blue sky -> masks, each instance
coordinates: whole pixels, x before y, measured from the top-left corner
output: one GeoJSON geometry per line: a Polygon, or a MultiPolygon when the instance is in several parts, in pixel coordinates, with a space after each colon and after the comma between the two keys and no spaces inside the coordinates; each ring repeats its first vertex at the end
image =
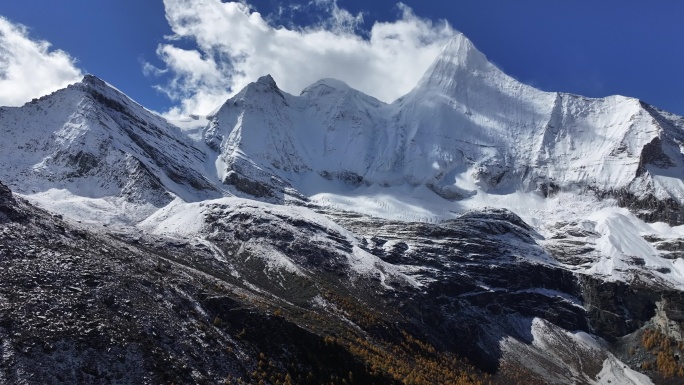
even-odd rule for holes
{"type": "MultiPolygon", "coordinates": [[[[254,78],[267,72],[288,92],[297,93],[317,77],[337,77],[362,90],[387,101],[401,94],[418,78],[448,34],[456,30],[463,32],[489,59],[513,77],[544,90],[569,92],[595,97],[617,94],[637,97],[666,110],[684,115],[684,14],[684,2],[674,1],[515,1],[489,0],[469,1],[405,0],[402,7],[395,1],[324,0],[283,2],[272,0],[247,1],[251,8],[230,7],[215,0],[192,1],[182,0],[68,0],[9,0],[0,2],[0,14],[11,23],[25,25],[29,30],[23,32],[27,39],[52,43],[43,56],[60,49],[71,60],[72,68],[57,71],[60,82],[77,72],[96,74],[147,107],[167,114],[176,106],[175,113],[205,112],[254,78]],[[412,44],[389,46],[386,38],[394,33],[412,44]]],[[[47,66],[64,65],[62,58],[51,57],[51,61],[40,60],[39,73],[47,66]]],[[[30,83],[18,75],[9,78],[17,84],[30,83]]],[[[12,55],[13,45],[5,44],[3,56],[12,55]]],[[[27,94],[41,92],[37,84],[36,89],[25,87],[27,94]]]]}

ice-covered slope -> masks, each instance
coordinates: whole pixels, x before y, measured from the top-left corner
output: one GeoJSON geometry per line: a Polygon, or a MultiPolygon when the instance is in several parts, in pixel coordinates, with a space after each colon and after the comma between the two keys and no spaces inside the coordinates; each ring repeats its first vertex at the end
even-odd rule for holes
{"type": "Polygon", "coordinates": [[[445,199],[458,200],[484,193],[536,192],[546,197],[562,190],[617,200],[622,205],[638,208],[640,215],[646,219],[681,224],[684,218],[681,205],[684,201],[684,132],[682,119],[658,110],[635,99],[619,96],[595,99],[560,93],[544,92],[521,83],[503,73],[486,59],[461,33],[453,38],[414,89],[407,95],[388,105],[350,88],[342,82],[328,79],[317,82],[296,97],[282,92],[270,76],[263,77],[226,102],[211,119],[205,134],[205,141],[218,152],[218,176],[225,182],[234,184],[255,195],[280,195],[288,185],[309,196],[336,191],[336,184],[322,181],[339,179],[351,186],[426,186],[445,199]]]}
{"type": "Polygon", "coordinates": [[[103,211],[115,211],[123,217],[139,219],[168,203],[177,196],[185,200],[194,200],[219,196],[216,189],[202,171],[206,155],[192,146],[177,128],[129,99],[123,94],[96,77],[87,75],[82,82],[16,108],[0,108],[0,161],[4,165],[0,170],[0,179],[22,193],[36,197],[49,206],[58,204],[62,211],[78,210],[83,215],[98,215],[103,211]]]}

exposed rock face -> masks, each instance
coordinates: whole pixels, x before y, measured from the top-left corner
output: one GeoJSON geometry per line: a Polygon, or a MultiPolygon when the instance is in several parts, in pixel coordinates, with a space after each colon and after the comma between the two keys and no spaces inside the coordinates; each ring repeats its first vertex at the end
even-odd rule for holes
{"type": "Polygon", "coordinates": [[[643,147],[639,160],[639,166],[636,173],[637,177],[642,175],[646,172],[649,165],[664,169],[676,166],[664,152],[662,146],[662,142],[659,137],[655,137],[652,141],[643,147]]]}
{"type": "Polygon", "coordinates": [[[656,303],[659,298],[659,293],[650,288],[641,288],[637,285],[630,285],[620,282],[608,282],[588,276],[581,276],[582,297],[584,304],[588,311],[588,316],[594,333],[608,340],[614,341],[616,338],[624,336],[640,328],[656,314],[656,303]]]}
{"type": "Polygon", "coordinates": [[[652,195],[639,196],[627,190],[620,190],[606,195],[616,199],[619,206],[627,208],[635,212],[638,217],[648,222],[664,222],[674,226],[684,223],[684,206],[677,200],[670,198],[657,198],[652,195]]]}
{"type": "Polygon", "coordinates": [[[270,197],[274,196],[273,188],[266,184],[258,182],[242,176],[234,171],[228,172],[224,180],[224,183],[232,185],[240,191],[259,198],[270,197]]]}
{"type": "Polygon", "coordinates": [[[5,185],[0,182],[0,223],[21,219],[23,216],[16,208],[16,202],[11,190],[5,185]]]}
{"type": "MultiPolygon", "coordinates": [[[[323,379],[353,377],[365,383],[391,384],[396,382],[385,376],[370,373],[362,362],[341,345],[324,341],[321,331],[323,327],[345,327],[339,319],[304,327],[307,315],[290,314],[286,303],[235,277],[228,260],[219,261],[204,243],[190,244],[163,238],[131,236],[125,233],[108,234],[74,226],[20,201],[13,201],[3,185],[0,191],[4,209],[9,201],[30,215],[30,222],[0,223],[0,338],[2,342],[3,364],[0,368],[0,383],[54,384],[157,383],[195,383],[206,384],[252,378],[253,371],[267,380],[273,376],[302,384],[317,383],[323,379]]],[[[300,309],[311,314],[314,310],[300,309]]]]}
{"type": "Polygon", "coordinates": [[[15,202],[13,197],[12,192],[9,188],[0,182],[0,204],[3,209],[7,209],[11,207],[15,202]]]}
{"type": "Polygon", "coordinates": [[[653,322],[662,332],[678,341],[684,341],[684,295],[680,292],[671,292],[663,295],[660,302],[659,300],[656,304],[656,313],[653,322]]]}

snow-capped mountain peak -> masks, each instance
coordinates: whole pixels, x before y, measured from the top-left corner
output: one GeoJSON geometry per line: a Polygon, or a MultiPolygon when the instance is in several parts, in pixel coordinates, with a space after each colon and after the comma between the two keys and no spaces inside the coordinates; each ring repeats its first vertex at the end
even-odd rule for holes
{"type": "Polygon", "coordinates": [[[464,77],[475,76],[487,76],[502,74],[494,65],[490,63],[485,55],[477,49],[469,39],[462,34],[459,33],[449,41],[418,83],[418,87],[451,87],[463,80],[464,77]]]}
{"type": "MultiPolygon", "coordinates": [[[[533,99],[546,99],[551,98],[551,93],[546,93],[526,85],[507,75],[487,59],[485,55],[475,47],[473,43],[464,35],[459,33],[450,40],[419,81],[415,88],[409,95],[416,93],[422,94],[426,92],[434,92],[461,99],[463,103],[471,104],[470,99],[479,95],[486,99],[494,96],[498,98],[502,95],[522,101],[533,99]]],[[[470,108],[478,108],[475,104],[470,108]]]]}
{"type": "Polygon", "coordinates": [[[264,75],[255,82],[249,84],[234,97],[225,103],[229,103],[232,99],[233,101],[237,98],[247,102],[252,101],[257,103],[262,102],[261,98],[266,95],[276,95],[283,99],[282,91],[278,87],[276,82],[271,75],[264,75]]]}
{"type": "Polygon", "coordinates": [[[114,218],[139,220],[178,197],[191,201],[218,195],[210,180],[202,175],[205,154],[191,145],[178,128],[133,101],[121,92],[93,75],[85,75],[83,81],[31,102],[19,108],[0,108],[0,133],[4,139],[0,144],[0,158],[5,165],[0,172],[0,178],[19,192],[36,196],[52,208],[58,210],[76,210],[83,215],[103,216],[102,205],[110,206],[114,218]],[[137,208],[123,212],[123,202],[137,208]],[[108,200],[106,204],[93,202],[103,199],[108,200]],[[79,198],[72,199],[72,194],[79,198]]]}
{"type": "Polygon", "coordinates": [[[85,74],[81,82],[85,84],[101,86],[106,84],[103,80],[99,79],[96,75],[90,74],[85,74]]]}
{"type": "Polygon", "coordinates": [[[324,89],[340,91],[348,92],[349,91],[357,91],[352,89],[349,85],[342,81],[337,79],[331,78],[325,78],[320,80],[305,88],[301,93],[301,95],[310,94],[315,90],[324,89]]]}
{"type": "MultiPolygon", "coordinates": [[[[417,85],[409,94],[388,105],[353,89],[339,80],[323,79],[304,89],[299,97],[280,91],[271,76],[262,77],[231,98],[213,117],[204,135],[207,144],[218,153],[217,177],[225,182],[238,180],[270,187],[258,190],[272,197],[286,186],[307,195],[336,189],[322,181],[312,182],[312,177],[343,182],[350,187],[369,186],[423,186],[449,200],[459,200],[483,193],[519,191],[524,193],[537,192],[543,195],[562,190],[598,191],[604,197],[638,193],[642,200],[654,195],[671,196],[678,182],[668,181],[668,188],[657,187],[660,183],[644,173],[642,150],[663,132],[662,127],[676,127],[678,123],[654,123],[667,117],[654,118],[637,99],[618,97],[594,99],[540,90],[520,82],[502,72],[462,34],[457,34],[442,51],[417,85]]],[[[677,148],[674,138],[667,148],[677,148]]]]}
{"type": "Polygon", "coordinates": [[[246,91],[266,92],[274,92],[278,94],[282,92],[278,87],[277,83],[270,74],[262,76],[255,82],[249,84],[245,89],[246,91]]]}

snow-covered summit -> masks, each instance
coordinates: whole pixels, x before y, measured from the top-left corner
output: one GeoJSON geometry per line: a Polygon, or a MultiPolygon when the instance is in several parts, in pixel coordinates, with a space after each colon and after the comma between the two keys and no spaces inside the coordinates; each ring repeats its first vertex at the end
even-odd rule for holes
{"type": "Polygon", "coordinates": [[[684,224],[684,120],[629,97],[588,98],[564,93],[542,91],[518,81],[494,66],[464,35],[457,35],[448,44],[413,90],[392,104],[383,103],[338,81],[325,78],[306,88],[299,97],[280,91],[272,81],[257,81],[231,99],[213,116],[205,132],[205,141],[215,151],[217,176],[225,183],[261,199],[283,201],[288,196],[305,197],[316,204],[383,217],[411,221],[430,221],[452,218],[467,210],[502,206],[519,214],[543,234],[554,237],[556,227],[566,223],[584,223],[596,234],[596,259],[582,269],[626,280],[637,241],[639,256],[666,282],[684,282],[684,274],[658,271],[678,271],[677,262],[662,260],[661,252],[639,235],[660,232],[639,220],[684,224]],[[630,221],[632,231],[617,231],[630,221]],[[629,216],[617,206],[631,209],[629,216]]]}
{"type": "MultiPolygon", "coordinates": [[[[545,92],[520,82],[502,72],[461,33],[451,40],[411,92],[389,105],[361,93],[334,79],[323,79],[306,88],[300,96],[289,95],[278,89],[270,76],[248,86],[225,104],[213,118],[205,133],[206,142],[217,151],[220,179],[231,173],[276,190],[288,185],[307,195],[332,189],[321,182],[312,183],[312,176],[342,181],[351,186],[425,186],[441,196],[451,200],[472,197],[480,193],[531,192],[547,195],[564,190],[588,192],[643,204],[654,197],[682,202],[684,187],[672,172],[674,165],[684,165],[681,151],[677,150],[682,134],[681,123],[634,99],[617,96],[595,99],[554,92],[545,92]],[[643,156],[645,151],[659,156],[643,156]]],[[[678,223],[684,219],[681,213],[667,212],[660,219],[678,223]]]]}
{"type": "Polygon", "coordinates": [[[124,217],[143,217],[168,203],[176,196],[191,200],[217,195],[211,182],[201,174],[205,155],[192,146],[179,130],[159,116],[148,111],[105,82],[92,75],[86,75],[83,81],[17,108],[0,108],[0,159],[4,166],[0,171],[0,179],[20,193],[41,195],[47,203],[58,205],[89,205],[88,200],[104,199],[111,203],[111,209],[124,217]],[[80,197],[69,202],[63,196],[80,197]]]}
{"type": "Polygon", "coordinates": [[[331,78],[325,78],[320,80],[305,88],[301,93],[301,95],[311,94],[315,92],[345,91],[355,91],[349,85],[342,81],[337,79],[331,78]]]}
{"type": "Polygon", "coordinates": [[[469,77],[480,77],[507,76],[487,60],[487,57],[475,47],[471,41],[460,32],[450,40],[424,75],[419,81],[417,88],[432,87],[436,87],[446,89],[460,86],[458,82],[466,80],[469,77]]]}

